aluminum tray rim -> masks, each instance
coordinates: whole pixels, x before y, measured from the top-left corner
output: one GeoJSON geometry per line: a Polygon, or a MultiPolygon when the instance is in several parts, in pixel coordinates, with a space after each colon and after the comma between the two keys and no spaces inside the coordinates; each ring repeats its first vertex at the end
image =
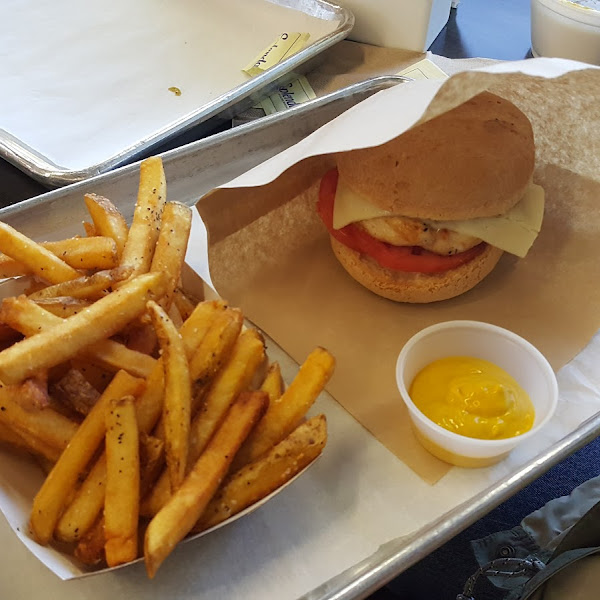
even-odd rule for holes
{"type": "MultiPolygon", "coordinates": [[[[26,173],[35,180],[50,188],[60,187],[82,181],[117,168],[150,153],[169,140],[191,129],[204,123],[209,119],[251,105],[253,101],[275,89],[279,81],[291,72],[300,69],[304,63],[315,58],[322,52],[348,36],[354,25],[354,16],[350,10],[326,0],[310,0],[325,14],[333,16],[332,20],[338,20],[338,25],[336,29],[263,73],[220,95],[212,101],[158,129],[151,134],[101,161],[83,169],[69,169],[55,163],[45,156],[6,131],[0,128],[0,157],[26,173]]],[[[290,8],[298,9],[297,3],[287,0],[280,0],[280,4],[290,8]]]]}

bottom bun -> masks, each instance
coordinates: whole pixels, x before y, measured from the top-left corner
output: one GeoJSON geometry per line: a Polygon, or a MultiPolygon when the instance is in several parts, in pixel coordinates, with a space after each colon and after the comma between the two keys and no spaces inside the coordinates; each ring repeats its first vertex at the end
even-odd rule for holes
{"type": "Polygon", "coordinates": [[[398,302],[419,303],[426,303],[444,300],[457,296],[471,289],[491,272],[502,255],[502,250],[489,245],[478,256],[461,266],[439,273],[426,274],[398,271],[382,267],[372,258],[349,248],[330,236],[331,245],[336,257],[350,275],[369,290],[381,296],[398,302]]]}

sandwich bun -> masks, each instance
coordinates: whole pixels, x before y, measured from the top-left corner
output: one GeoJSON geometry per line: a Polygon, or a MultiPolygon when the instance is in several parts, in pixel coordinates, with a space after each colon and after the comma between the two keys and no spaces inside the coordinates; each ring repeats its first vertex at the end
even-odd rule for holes
{"type": "Polygon", "coordinates": [[[532,127],[526,115],[509,101],[485,91],[453,109],[407,131],[390,141],[379,146],[338,153],[336,159],[339,175],[349,187],[379,208],[396,214],[419,219],[444,220],[459,220],[500,215],[512,208],[522,197],[532,180],[535,158],[535,149],[532,127]]]}
{"type": "Polygon", "coordinates": [[[475,258],[458,267],[438,273],[417,273],[389,269],[382,267],[372,258],[346,246],[330,236],[331,246],[335,256],[344,268],[355,280],[374,293],[385,298],[399,302],[414,303],[428,303],[450,299],[471,289],[481,281],[493,270],[503,253],[502,250],[489,245],[475,258]]]}

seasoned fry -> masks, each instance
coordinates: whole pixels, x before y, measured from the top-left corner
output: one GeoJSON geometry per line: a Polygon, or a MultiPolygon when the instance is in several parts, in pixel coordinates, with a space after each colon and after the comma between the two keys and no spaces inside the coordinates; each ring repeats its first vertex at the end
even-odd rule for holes
{"type": "Polygon", "coordinates": [[[249,329],[241,334],[236,342],[228,362],[216,376],[213,380],[205,398],[204,402],[193,421],[190,437],[190,461],[194,462],[203,450],[229,408],[238,395],[250,385],[256,371],[265,359],[264,342],[257,330],[249,329]]]}
{"type": "Polygon", "coordinates": [[[189,532],[204,530],[262,499],[295,476],[322,451],[327,435],[324,415],[305,421],[305,414],[331,375],[334,359],[320,348],[310,355],[287,391],[278,364],[267,363],[264,339],[258,330],[244,327],[243,313],[223,300],[199,301],[183,288],[187,273],[183,266],[191,225],[192,209],[166,199],[166,181],[160,156],[141,162],[138,195],[131,228],[111,200],[94,194],[84,196],[92,222],[82,222],[86,236],[39,244],[0,222],[0,277],[19,277],[13,290],[24,290],[24,294],[0,301],[0,446],[31,454],[47,476],[33,501],[29,524],[32,538],[43,545],[55,541],[84,564],[116,566],[137,559],[142,536],[147,572],[151,578],[175,545],[189,532]]]}
{"type": "Polygon", "coordinates": [[[164,206],[159,234],[150,270],[167,273],[169,280],[167,289],[159,304],[166,310],[170,307],[174,291],[179,281],[184,261],[191,225],[192,213],[190,208],[177,202],[167,202],[164,206]]]}
{"type": "Polygon", "coordinates": [[[234,461],[233,469],[236,470],[259,456],[283,439],[298,425],[323,389],[332,375],[335,365],[335,361],[332,355],[323,348],[317,348],[309,354],[293,381],[281,397],[270,404],[269,409],[264,417],[246,441],[234,461]]]}
{"type": "Polygon", "coordinates": [[[169,306],[168,313],[169,317],[173,322],[176,328],[179,330],[183,324],[183,319],[180,313],[175,304],[171,303],[170,308],[169,306]]]}
{"type": "Polygon", "coordinates": [[[88,222],[84,221],[82,224],[87,237],[95,237],[97,234],[94,225],[88,222]]]}
{"type": "MultiPolygon", "coordinates": [[[[225,362],[227,361],[241,330],[243,317],[240,310],[228,308],[224,310],[216,312],[214,319],[195,351],[191,353],[190,378],[195,385],[192,391],[190,414],[195,414],[205,393],[207,385],[225,362]]],[[[161,439],[165,439],[165,421],[162,416],[155,430],[155,434],[161,439]]],[[[187,334],[188,329],[184,329],[182,333],[187,334]]],[[[161,488],[166,484],[162,481],[161,488]]]]}
{"type": "MultiPolygon", "coordinates": [[[[79,539],[94,523],[103,508],[106,476],[106,462],[103,454],[92,468],[58,523],[56,534],[59,539],[69,542],[79,539]]],[[[136,403],[137,420],[139,431],[148,434],[155,426],[162,412],[164,385],[164,372],[161,358],[156,363],[148,379],[146,389],[136,403]]],[[[180,330],[188,354],[192,354],[201,342],[214,316],[224,309],[224,304],[219,301],[200,304],[180,330]]],[[[166,485],[167,494],[171,493],[169,478],[165,476],[163,480],[166,485]]]]}
{"type": "Polygon", "coordinates": [[[98,392],[78,369],[70,368],[63,377],[51,386],[51,393],[61,402],[77,413],[84,416],[88,414],[97,401],[100,396],[100,392],[98,392]]]}
{"type": "Polygon", "coordinates": [[[156,302],[149,302],[147,307],[160,343],[162,361],[164,368],[164,391],[163,416],[165,427],[165,445],[167,468],[172,492],[176,491],[182,483],[186,472],[190,426],[191,383],[188,363],[182,338],[164,310],[156,302]]]}
{"type": "Polygon", "coordinates": [[[191,315],[198,303],[189,298],[180,288],[176,288],[173,294],[173,302],[179,311],[184,321],[191,315]]]}
{"type": "MultiPolygon", "coordinates": [[[[188,464],[193,464],[201,454],[229,408],[241,392],[247,389],[257,369],[264,359],[264,342],[256,330],[248,329],[240,335],[232,351],[229,361],[215,377],[207,393],[202,406],[192,420],[189,445],[188,464]]],[[[163,473],[151,493],[142,503],[141,512],[144,516],[153,516],[164,506],[170,495],[170,488],[167,474],[163,473]]]]}
{"type": "Polygon", "coordinates": [[[243,322],[242,312],[238,309],[229,308],[217,314],[212,324],[195,352],[190,357],[190,374],[192,381],[203,386],[210,381],[227,360],[240,334],[243,322]]]}
{"type": "Polygon", "coordinates": [[[105,448],[107,470],[104,515],[105,554],[108,566],[114,566],[132,561],[137,557],[140,477],[139,440],[135,411],[134,399],[131,395],[120,399],[112,399],[107,411],[105,421],[106,425],[105,448]]]}
{"type": "Polygon", "coordinates": [[[4,387],[0,389],[0,421],[9,427],[22,437],[29,436],[36,439],[44,446],[61,451],[65,448],[78,429],[78,424],[49,408],[32,411],[27,411],[17,402],[8,388],[4,387]]]}
{"type": "Polygon", "coordinates": [[[278,400],[284,392],[284,383],[282,378],[280,366],[278,362],[274,362],[269,365],[269,368],[260,389],[266,392],[269,396],[270,404],[278,400]]]}
{"type": "MultiPolygon", "coordinates": [[[[52,242],[41,242],[41,246],[75,269],[96,270],[111,269],[118,265],[117,247],[113,238],[99,237],[81,237],[52,242]]],[[[0,255],[0,278],[6,278],[32,274],[33,272],[27,265],[6,255],[0,255]]]]}
{"type": "Polygon", "coordinates": [[[5,223],[0,222],[0,251],[25,265],[30,272],[51,283],[57,283],[77,278],[80,274],[76,270],[45,248],[5,223]]]}
{"type": "Polygon", "coordinates": [[[74,552],[75,557],[88,566],[95,566],[105,561],[104,544],[105,544],[104,523],[104,518],[99,518],[92,528],[83,536],[77,545],[74,552]]]}
{"type": "Polygon", "coordinates": [[[143,161],[140,165],[140,180],[137,199],[133,219],[122,254],[120,264],[134,267],[133,276],[148,272],[151,265],[158,236],[161,216],[166,197],[166,182],[162,162],[159,157],[152,157],[143,161]]]}
{"type": "Polygon", "coordinates": [[[126,220],[114,204],[108,199],[100,195],[94,194],[85,194],[84,200],[93,222],[97,235],[104,236],[111,238],[115,241],[118,255],[121,256],[128,236],[128,228],[126,220]]]}
{"type": "Polygon", "coordinates": [[[111,400],[129,395],[137,396],[144,390],[145,381],[134,377],[121,370],[113,379],[94,407],[79,427],[34,499],[30,522],[31,531],[36,541],[43,545],[47,544],[51,539],[55,526],[80,474],[90,461],[105,435],[105,414],[111,400]]]}
{"type": "MultiPolygon", "coordinates": [[[[37,303],[24,296],[5,298],[0,305],[0,322],[8,324],[13,328],[27,336],[31,336],[47,331],[60,324],[65,323],[62,319],[46,311],[37,303]]],[[[151,357],[132,350],[117,342],[107,339],[91,344],[82,350],[82,354],[88,356],[101,365],[114,371],[122,368],[134,375],[144,377],[148,375],[154,367],[155,360],[151,357]]]]}
{"type": "Polygon", "coordinates": [[[111,270],[99,271],[89,276],[85,276],[50,286],[44,288],[29,295],[30,299],[35,300],[53,298],[63,296],[68,296],[81,299],[96,299],[105,295],[108,291],[115,283],[126,279],[132,274],[132,267],[117,267],[111,270]]]}
{"type": "Polygon", "coordinates": [[[65,509],[62,515],[57,522],[54,534],[56,539],[66,542],[76,542],[89,531],[103,510],[105,500],[106,482],[106,456],[103,452],[91,469],[65,509]]]}
{"type": "Polygon", "coordinates": [[[225,310],[228,305],[223,301],[217,301],[201,302],[195,308],[180,329],[180,333],[184,341],[188,358],[190,358],[197,344],[193,343],[204,337],[209,329],[218,312],[225,310]]]}
{"type": "MultiPolygon", "coordinates": [[[[106,478],[106,458],[103,453],[95,463],[70,503],[65,510],[56,527],[56,535],[58,539],[67,542],[76,541],[91,528],[104,506],[106,478]]],[[[161,359],[159,359],[147,381],[147,385],[145,390],[137,400],[136,409],[138,428],[141,434],[148,434],[157,422],[162,410],[164,387],[164,372],[161,359]]]]}
{"type": "Polygon", "coordinates": [[[161,564],[175,546],[192,528],[204,510],[226,474],[234,454],[266,409],[268,402],[267,395],[262,391],[243,393],[231,407],[217,431],[181,486],[169,501],[151,521],[145,533],[144,554],[148,575],[152,578],[161,564]]]}
{"type": "Polygon", "coordinates": [[[64,320],[60,328],[52,328],[27,338],[0,352],[0,379],[6,383],[16,383],[39,371],[56,365],[70,358],[89,345],[109,337],[120,330],[123,325],[140,314],[144,309],[147,301],[162,294],[165,280],[160,273],[151,273],[138,276],[130,281],[122,288],[97,301],[85,311],[72,316],[64,320]]]}
{"type": "Polygon", "coordinates": [[[34,300],[36,304],[45,310],[61,318],[66,318],[75,314],[90,306],[91,301],[67,296],[67,297],[42,298],[34,300]]]}
{"type": "Polygon", "coordinates": [[[292,433],[261,457],[228,476],[219,490],[212,499],[192,531],[199,532],[218,524],[265,497],[291,479],[318,456],[322,451],[326,443],[327,437],[326,419],[324,415],[317,415],[297,427],[292,433]]]}
{"type": "Polygon", "coordinates": [[[140,496],[142,496],[150,490],[163,467],[164,463],[164,442],[156,437],[140,432],[140,496]]]}
{"type": "Polygon", "coordinates": [[[63,449],[56,448],[49,445],[38,439],[25,430],[19,430],[18,433],[3,421],[3,416],[0,414],[0,445],[4,444],[10,447],[36,455],[38,457],[43,458],[53,463],[58,459],[63,449]]]}

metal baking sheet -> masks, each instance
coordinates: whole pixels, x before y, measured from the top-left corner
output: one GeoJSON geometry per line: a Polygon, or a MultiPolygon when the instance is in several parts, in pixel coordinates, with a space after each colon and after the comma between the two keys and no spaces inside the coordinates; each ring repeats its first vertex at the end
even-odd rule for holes
{"type": "Polygon", "coordinates": [[[346,37],[355,22],[350,11],[323,0],[113,0],[87,3],[84,10],[77,0],[4,1],[0,51],[2,62],[0,73],[0,156],[49,187],[61,186],[102,173],[140,157],[175,136],[202,123],[209,129],[209,120],[218,116],[228,117],[248,107],[259,96],[273,89],[281,78],[314,62],[322,51],[346,37]],[[286,31],[310,34],[306,46],[263,73],[251,78],[241,70],[286,31]]]}
{"type": "MultiPolygon", "coordinates": [[[[51,574],[24,548],[4,522],[0,522],[0,563],[12,565],[12,571],[28,572],[28,578],[0,579],[0,587],[8,598],[27,598],[43,588],[46,600],[80,598],[96,600],[123,595],[142,596],[151,600],[167,597],[248,598],[252,600],[267,598],[318,600],[360,600],[430,552],[600,433],[600,413],[590,419],[540,453],[530,452],[524,460],[510,463],[504,476],[486,476],[487,471],[451,470],[470,490],[477,479],[476,493],[462,493],[455,497],[443,492],[444,480],[434,488],[426,485],[361,427],[327,393],[322,395],[314,409],[327,415],[331,437],[320,461],[276,499],[229,527],[216,531],[177,550],[154,581],[147,581],[142,569],[135,566],[120,571],[118,577],[107,574],[65,584],[51,574]],[[403,535],[394,534],[399,516],[408,512],[414,520],[414,530],[403,535]]],[[[201,194],[286,148],[374,92],[403,80],[384,76],[356,86],[164,154],[169,198],[193,205],[201,194]]],[[[131,218],[138,184],[137,164],[100,176],[1,210],[0,218],[37,239],[79,233],[84,213],[81,199],[86,190],[108,195],[131,218]]],[[[297,366],[273,343],[268,341],[289,380],[297,366]]],[[[600,341],[595,342],[595,352],[600,352],[600,341]]]]}

